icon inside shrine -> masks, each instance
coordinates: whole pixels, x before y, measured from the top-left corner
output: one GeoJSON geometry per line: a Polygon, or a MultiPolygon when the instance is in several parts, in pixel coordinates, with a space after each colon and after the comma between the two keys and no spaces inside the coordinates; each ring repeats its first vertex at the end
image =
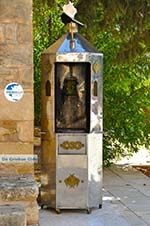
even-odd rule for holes
{"type": "Polygon", "coordinates": [[[56,119],[56,132],[89,132],[90,104],[90,94],[89,96],[90,88],[90,64],[86,63],[58,63],[56,64],[55,91],[55,96],[57,96],[55,103],[56,119]]]}

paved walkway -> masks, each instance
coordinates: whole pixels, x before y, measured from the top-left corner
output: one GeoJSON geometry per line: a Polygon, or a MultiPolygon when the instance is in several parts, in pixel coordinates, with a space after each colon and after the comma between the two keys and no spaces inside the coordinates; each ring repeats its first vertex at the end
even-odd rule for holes
{"type": "Polygon", "coordinates": [[[116,166],[104,170],[104,178],[103,201],[103,209],[94,209],[90,215],[86,215],[84,211],[69,211],[63,210],[61,214],[57,215],[54,210],[40,210],[40,226],[95,226],[150,226],[150,179],[138,171],[137,171],[130,167],[116,166]]]}

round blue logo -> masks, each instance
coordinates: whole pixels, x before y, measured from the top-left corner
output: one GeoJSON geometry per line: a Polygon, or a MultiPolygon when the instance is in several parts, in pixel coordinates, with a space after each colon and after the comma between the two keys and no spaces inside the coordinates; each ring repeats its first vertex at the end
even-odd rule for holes
{"type": "Polygon", "coordinates": [[[5,87],[4,92],[4,94],[7,100],[11,101],[12,102],[16,102],[20,100],[21,100],[22,96],[23,98],[24,93],[23,89],[21,85],[15,82],[11,83],[10,83],[5,87]]]}

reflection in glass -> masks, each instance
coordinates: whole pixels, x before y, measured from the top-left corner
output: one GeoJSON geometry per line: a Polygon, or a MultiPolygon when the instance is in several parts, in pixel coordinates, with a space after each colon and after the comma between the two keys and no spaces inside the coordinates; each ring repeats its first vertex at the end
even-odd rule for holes
{"type": "Polygon", "coordinates": [[[63,63],[57,63],[56,66],[56,77],[55,81],[56,85],[56,93],[55,91],[56,99],[56,106],[55,104],[56,112],[56,131],[60,132],[64,132],[66,130],[67,132],[76,130],[77,131],[81,131],[85,132],[88,131],[89,127],[89,112],[90,94],[89,96],[90,91],[89,87],[90,81],[89,83],[90,77],[89,73],[90,69],[90,65],[87,63],[75,63],[77,64],[71,63],[67,64],[63,63]]]}

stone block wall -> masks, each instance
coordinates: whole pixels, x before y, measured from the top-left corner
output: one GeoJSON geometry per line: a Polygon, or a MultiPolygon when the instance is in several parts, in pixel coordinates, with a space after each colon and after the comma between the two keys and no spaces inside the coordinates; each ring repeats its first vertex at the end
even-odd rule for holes
{"type": "MultiPolygon", "coordinates": [[[[39,213],[38,206],[36,201],[38,194],[38,189],[37,185],[35,181],[31,175],[24,175],[26,176],[16,175],[12,176],[6,175],[8,176],[0,176],[0,224],[1,222],[1,214],[3,215],[1,210],[6,208],[7,206],[8,211],[11,211],[14,206],[14,205],[24,209],[26,216],[27,225],[33,225],[38,223],[39,213]]],[[[9,224],[9,220],[6,215],[7,224],[3,224],[2,226],[7,225],[18,226],[20,225],[14,224],[9,224]]]]}
{"type": "Polygon", "coordinates": [[[0,0],[0,220],[3,224],[5,221],[7,225],[26,225],[23,219],[24,216],[27,222],[27,225],[38,225],[38,206],[36,200],[38,196],[38,187],[33,176],[34,172],[34,162],[28,159],[33,157],[33,129],[34,113],[33,90],[33,55],[32,32],[32,0],[0,0]],[[19,100],[15,102],[12,102],[7,99],[4,94],[5,87],[12,82],[16,82],[22,86],[24,93],[23,97],[19,100]],[[11,212],[14,205],[18,208],[23,208],[25,212],[25,216],[23,211],[22,214],[22,220],[19,220],[19,216],[20,212],[15,212],[18,214],[13,216],[5,214],[9,211],[11,212]],[[3,155],[4,161],[2,159],[3,155]],[[20,158],[21,160],[16,160],[20,158]],[[1,211],[6,209],[6,211],[1,211]]]}
{"type": "MultiPolygon", "coordinates": [[[[33,91],[33,57],[32,30],[32,0],[0,0],[0,155],[33,155],[33,120],[34,116],[33,91]],[[23,98],[17,102],[11,102],[6,99],[4,95],[4,90],[5,86],[12,82],[16,82],[20,84],[23,88],[24,92],[23,98]]],[[[15,163],[10,161],[7,163],[0,162],[0,173],[3,174],[7,173],[16,174],[26,174],[34,172],[34,164],[30,162],[20,163],[15,163]]]]}
{"type": "Polygon", "coordinates": [[[10,206],[6,205],[7,206],[0,206],[0,226],[7,226],[5,225],[14,226],[24,226],[28,225],[26,223],[26,217],[24,209],[22,207],[14,206],[16,205],[11,206],[11,209],[10,206]]]}

